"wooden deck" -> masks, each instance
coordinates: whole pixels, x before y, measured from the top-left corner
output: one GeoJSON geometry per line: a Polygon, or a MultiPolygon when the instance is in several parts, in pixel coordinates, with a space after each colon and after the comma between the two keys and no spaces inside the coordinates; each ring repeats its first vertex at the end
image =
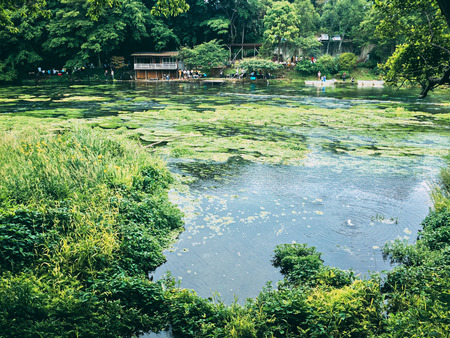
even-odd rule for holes
{"type": "Polygon", "coordinates": [[[316,86],[321,87],[326,86],[330,86],[335,85],[337,81],[333,80],[328,80],[324,81],[305,81],[305,85],[316,86]]]}
{"type": "Polygon", "coordinates": [[[358,86],[375,87],[383,87],[384,85],[384,81],[372,81],[358,80],[357,82],[358,86]]]}

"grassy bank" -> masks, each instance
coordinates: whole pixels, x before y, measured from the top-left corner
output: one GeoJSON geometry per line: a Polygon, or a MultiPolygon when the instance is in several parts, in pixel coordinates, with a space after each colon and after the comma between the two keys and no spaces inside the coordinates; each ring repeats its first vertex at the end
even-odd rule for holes
{"type": "Polygon", "coordinates": [[[163,302],[161,287],[146,280],[146,274],[164,262],[162,251],[182,229],[181,214],[168,200],[167,190],[172,179],[163,162],[151,156],[136,144],[118,135],[113,136],[78,125],[67,128],[36,128],[1,133],[0,168],[3,179],[0,186],[0,264],[2,271],[0,286],[0,336],[99,336],[131,335],[143,328],[147,330],[154,325],[161,325],[153,315],[141,313],[143,307],[136,304],[153,304],[155,312],[163,302]],[[143,290],[151,291],[148,296],[142,294],[143,290]],[[152,297],[152,303],[146,297],[152,297]]]}

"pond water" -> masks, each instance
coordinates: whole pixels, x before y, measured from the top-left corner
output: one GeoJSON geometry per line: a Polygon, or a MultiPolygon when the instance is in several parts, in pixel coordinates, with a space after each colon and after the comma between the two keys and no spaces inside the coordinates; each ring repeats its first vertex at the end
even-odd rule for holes
{"type": "Polygon", "coordinates": [[[184,83],[115,83],[106,84],[70,86],[57,85],[0,88],[0,121],[4,127],[21,117],[30,118],[58,120],[81,119],[104,128],[124,128],[124,132],[137,135],[143,143],[156,143],[154,151],[166,158],[172,171],[185,181],[185,185],[171,191],[171,199],[185,211],[186,230],[170,250],[166,252],[167,262],[152,274],[157,279],[170,270],[183,287],[194,289],[201,296],[210,298],[216,291],[226,303],[256,296],[267,281],[277,282],[282,277],[270,262],[275,245],[286,243],[306,243],[316,247],[327,265],[354,270],[362,275],[391,268],[382,258],[381,249],[385,243],[396,238],[414,241],[423,219],[431,206],[429,190],[450,148],[450,101],[447,90],[437,91],[424,100],[417,99],[418,90],[393,90],[389,88],[360,88],[354,85],[318,88],[294,84],[289,85],[257,84],[215,85],[184,83]]]}

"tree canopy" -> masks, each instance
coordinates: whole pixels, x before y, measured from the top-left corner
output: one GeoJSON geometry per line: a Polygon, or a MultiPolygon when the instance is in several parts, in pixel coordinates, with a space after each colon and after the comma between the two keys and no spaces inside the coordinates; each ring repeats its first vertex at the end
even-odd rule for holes
{"type": "Polygon", "coordinates": [[[286,42],[290,42],[294,40],[299,33],[299,20],[295,13],[295,6],[286,1],[274,2],[272,9],[271,7],[264,18],[264,25],[265,29],[264,34],[266,40],[277,45],[278,51],[277,55],[280,56],[281,43],[286,42]]]}
{"type": "Polygon", "coordinates": [[[384,66],[386,73],[385,77],[387,81],[396,84],[402,84],[408,82],[413,84],[417,83],[421,85],[423,89],[421,97],[427,96],[428,92],[439,85],[450,83],[450,32],[449,27],[436,1],[418,0],[399,1],[395,0],[388,0],[384,1],[376,1],[376,6],[383,16],[376,31],[384,38],[394,40],[398,43],[395,51],[389,58],[384,66]]]}
{"type": "Polygon", "coordinates": [[[217,40],[213,40],[199,45],[192,48],[185,47],[180,49],[179,55],[180,57],[188,68],[201,69],[208,72],[211,68],[222,66],[228,58],[228,53],[223,47],[217,40]]]}

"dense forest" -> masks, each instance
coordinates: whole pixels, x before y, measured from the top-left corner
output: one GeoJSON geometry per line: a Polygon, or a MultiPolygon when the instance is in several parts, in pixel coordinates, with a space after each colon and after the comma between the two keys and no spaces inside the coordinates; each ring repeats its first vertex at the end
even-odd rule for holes
{"type": "MultiPolygon", "coordinates": [[[[0,81],[21,78],[40,69],[73,71],[74,69],[131,66],[130,54],[141,51],[171,51],[190,48],[214,41],[222,47],[226,44],[260,43],[259,57],[276,59],[280,56],[319,59],[323,55],[334,57],[348,51],[355,55],[350,65],[362,64],[384,75],[387,81],[397,84],[407,82],[420,84],[424,89],[432,82],[446,74],[443,83],[448,82],[449,56],[449,29],[437,2],[420,0],[403,2],[392,1],[342,0],[306,0],[284,1],[235,0],[215,1],[194,0],[167,2],[167,7],[174,6],[170,12],[158,10],[162,4],[144,0],[126,0],[107,2],[94,2],[82,0],[48,0],[34,11],[30,9],[26,2],[16,1],[16,7],[5,8],[2,13],[2,27],[0,31],[0,81]]],[[[332,72],[337,72],[339,67],[328,59],[323,62],[332,72]]],[[[311,75],[315,70],[304,66],[299,68],[300,72],[311,75]]],[[[242,52],[239,57],[254,56],[254,51],[242,52]]],[[[237,56],[232,53],[222,63],[227,64],[237,56]]]]}

